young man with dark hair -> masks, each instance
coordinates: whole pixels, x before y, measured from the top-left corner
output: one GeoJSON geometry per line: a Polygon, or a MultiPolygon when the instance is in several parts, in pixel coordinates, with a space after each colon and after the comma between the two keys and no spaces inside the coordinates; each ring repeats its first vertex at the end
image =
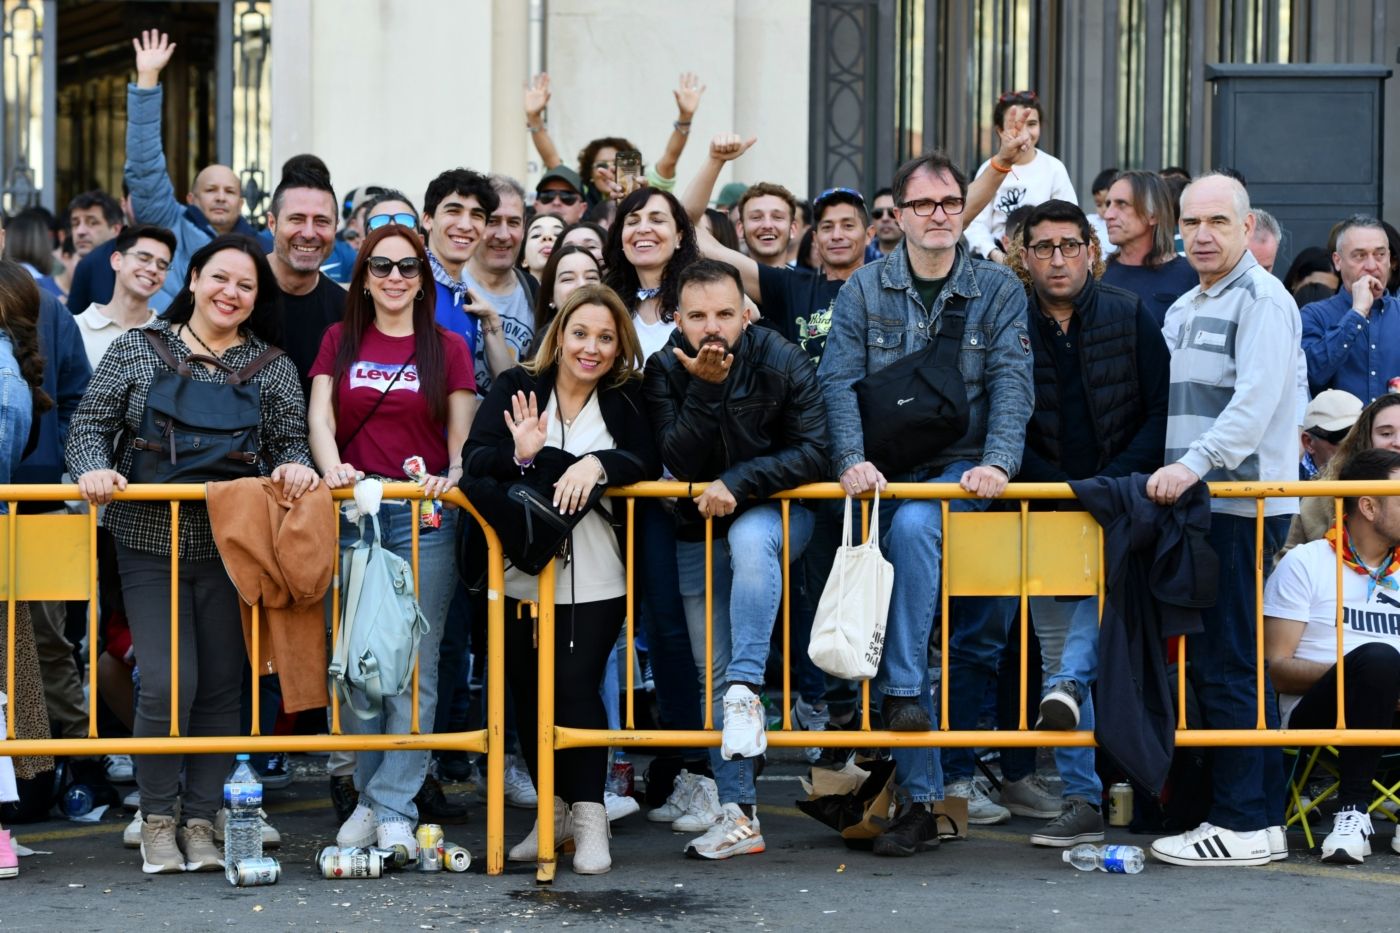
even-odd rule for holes
{"type": "Polygon", "coordinates": [[[150,225],[137,224],[124,227],[115,238],[111,264],[115,274],[115,284],[112,300],[104,304],[93,303],[82,313],[75,316],[90,365],[94,370],[109,346],[127,330],[146,326],[158,316],[150,306],[150,300],[163,286],[176,246],[175,236],[168,230],[150,225]]]}
{"type": "Polygon", "coordinates": [[[346,291],[320,270],[335,246],[337,199],[328,177],[309,167],[285,173],[274,192],[267,218],[267,228],[273,239],[272,250],[268,258],[282,295],[283,347],[296,366],[305,392],[309,395],[310,382],[309,371],[316,358],[326,329],[343,319],[346,291]]]}
{"type": "Polygon", "coordinates": [[[126,221],[120,203],[110,195],[100,190],[93,190],[75,196],[68,205],[69,233],[78,256],[85,257],[96,247],[101,245],[117,235],[126,221]]]}
{"type": "MultiPolygon", "coordinates": [[[[706,666],[706,521],[713,519],[712,631],[715,720],[723,729],[722,746],[710,752],[722,815],[709,831],[687,844],[688,856],[717,860],[765,851],[756,810],[755,764],[766,748],[766,720],[760,698],[772,631],[782,596],[783,524],[780,507],[766,496],[825,476],[825,410],[815,368],[800,350],[769,329],[750,327],[739,273],[724,261],[698,260],[681,271],[677,327],[666,347],[651,356],[646,365],[645,394],[665,465],[678,480],[709,480],[701,494],[677,501],[677,564],[690,643],[698,671],[706,666]]],[[[789,506],[787,557],[797,560],[812,533],[813,515],[799,503],[789,506]]]]}
{"type": "Polygon", "coordinates": [[[426,238],[426,250],[436,289],[435,316],[440,325],[463,336],[475,355],[484,338],[476,314],[467,308],[478,299],[469,293],[463,277],[467,262],[480,246],[485,234],[487,218],[497,210],[499,198],[487,176],[463,167],[442,172],[430,182],[424,194],[421,221],[426,238]]]}
{"type": "Polygon", "coordinates": [[[1108,261],[1103,282],[1137,294],[1159,323],[1164,320],[1167,310],[1177,298],[1197,284],[1197,277],[1187,260],[1177,255],[1174,243],[1176,207],[1166,184],[1155,172],[1130,171],[1120,174],[1110,185],[1102,213],[1109,240],[1118,249],[1108,261]]]}
{"type": "MultiPolygon", "coordinates": [[[[1337,724],[1338,678],[1344,679],[1344,714],[1348,729],[1400,729],[1400,575],[1400,496],[1347,496],[1342,524],[1333,526],[1324,538],[1300,545],[1286,553],[1267,582],[1264,595],[1265,654],[1272,683],[1278,691],[1284,729],[1331,729],[1337,724]],[[1339,665],[1337,640],[1338,552],[1345,567],[1341,575],[1342,656],[1339,665]]],[[[1340,746],[1336,812],[1332,829],[1321,844],[1322,861],[1358,865],[1370,854],[1373,831],[1368,809],[1383,748],[1371,746],[1340,746]]],[[[1400,482],[1400,453],[1375,447],[1357,454],[1338,474],[1341,481],[1400,482]]],[[[1400,838],[1392,838],[1391,849],[1400,853],[1400,838]]]]}

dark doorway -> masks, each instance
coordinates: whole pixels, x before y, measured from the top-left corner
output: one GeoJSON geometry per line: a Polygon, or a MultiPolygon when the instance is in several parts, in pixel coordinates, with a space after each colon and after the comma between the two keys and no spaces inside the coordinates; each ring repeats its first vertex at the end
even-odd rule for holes
{"type": "Polygon", "coordinates": [[[125,153],[127,83],[135,80],[133,40],[145,28],[166,31],[177,45],[171,64],[161,74],[164,96],[162,129],[168,168],[178,198],[183,199],[200,167],[216,162],[216,69],[220,4],[211,2],[101,2],[97,0],[68,0],[58,6],[57,49],[55,205],[61,210],[74,195],[97,187],[120,196],[125,153]]]}

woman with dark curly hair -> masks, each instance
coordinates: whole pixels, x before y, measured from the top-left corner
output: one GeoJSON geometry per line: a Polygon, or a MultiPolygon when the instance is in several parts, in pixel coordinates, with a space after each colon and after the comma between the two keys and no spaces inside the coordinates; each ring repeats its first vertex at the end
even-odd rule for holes
{"type": "Polygon", "coordinates": [[[619,294],[634,319],[644,360],[664,345],[675,325],[673,321],[679,298],[678,280],[681,270],[700,257],[694,227],[679,201],[671,193],[643,187],[624,198],[618,207],[618,219],[609,230],[605,251],[606,284],[619,294]]]}

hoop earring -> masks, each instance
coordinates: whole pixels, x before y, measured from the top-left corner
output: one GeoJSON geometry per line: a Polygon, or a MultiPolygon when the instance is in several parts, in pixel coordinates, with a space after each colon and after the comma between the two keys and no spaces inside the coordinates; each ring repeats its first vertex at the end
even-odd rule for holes
{"type": "Polygon", "coordinates": [[[424,290],[420,287],[417,291],[415,298],[415,301],[421,301],[425,298],[424,290]]]}

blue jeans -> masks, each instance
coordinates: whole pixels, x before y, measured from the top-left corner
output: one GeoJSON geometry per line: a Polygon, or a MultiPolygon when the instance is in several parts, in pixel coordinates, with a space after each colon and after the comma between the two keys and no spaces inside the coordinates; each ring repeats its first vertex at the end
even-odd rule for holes
{"type": "MultiPolygon", "coordinates": [[[[451,600],[456,588],[455,537],[456,510],[444,510],[442,526],[436,530],[424,529],[419,535],[418,599],[429,627],[419,644],[418,706],[420,730],[432,731],[437,701],[439,649],[451,600]]],[[[398,820],[416,823],[418,815],[413,799],[421,787],[428,768],[430,751],[361,751],[356,754],[355,784],[363,803],[371,807],[379,823],[398,820]]],[[[345,734],[409,734],[412,721],[412,683],[401,695],[384,700],[382,713],[365,721],[341,705],[341,725],[345,734]]],[[[405,560],[412,561],[412,523],[415,519],[409,502],[385,500],[378,511],[382,545],[405,560]]],[[[359,539],[358,528],[341,517],[340,547],[345,548],[359,539]]]]}
{"type": "MultiPolygon", "coordinates": [[[[713,555],[712,640],[713,703],[715,727],[723,726],[723,684],[731,683],[762,684],[772,630],[782,599],[782,530],[780,506],[766,502],[745,512],[732,525],[725,540],[715,542],[713,555]]],[[[705,546],[703,542],[677,542],[677,568],[694,664],[698,671],[705,671],[705,546]]],[[[710,749],[710,756],[721,803],[756,804],[753,759],[722,760],[719,747],[710,749]]],[[[812,535],[813,515],[798,504],[790,506],[789,533],[789,559],[796,561],[812,535]]]]}
{"type": "MultiPolygon", "coordinates": [[[[1198,698],[1204,729],[1254,728],[1256,717],[1255,519],[1214,512],[1208,539],[1219,558],[1219,589],[1215,606],[1202,611],[1204,632],[1187,638],[1188,671],[1198,698]]],[[[1251,748],[1214,748],[1212,778],[1214,797],[1208,819],[1212,824],[1245,832],[1283,823],[1283,762],[1279,749],[1251,748]]],[[[1267,517],[1264,566],[1271,567],[1280,529],[1287,529],[1289,516],[1267,517]]],[[[1264,678],[1266,725],[1277,729],[1279,720],[1274,689],[1266,673],[1264,678]]]]}
{"type": "MultiPolygon", "coordinates": [[[[1056,683],[1073,682],[1079,687],[1080,709],[1078,730],[1092,732],[1094,728],[1092,687],[1096,679],[1098,644],[1098,599],[1090,598],[1069,602],[1058,601],[1052,597],[1037,597],[1030,600],[1032,618],[1042,651],[1042,662],[1045,681],[1042,696],[1056,683]]],[[[1064,782],[1063,798],[1082,797],[1097,805],[1102,799],[1102,785],[1095,768],[1095,749],[1091,747],[1056,747],[1054,753],[1057,768],[1064,782]]]]}
{"type": "MultiPolygon", "coordinates": [[[[940,504],[937,500],[897,500],[881,504],[881,546],[894,568],[894,582],[883,654],[875,686],[886,697],[916,697],[936,727],[938,718],[932,702],[928,660],[929,638],[940,593],[943,533],[940,504]]],[[[923,803],[943,799],[943,780],[939,748],[895,748],[891,754],[896,764],[896,780],[914,801],[923,803]]],[[[957,482],[965,471],[976,465],[970,461],[957,461],[933,476],[915,476],[914,481],[957,482]]],[[[949,508],[956,511],[976,511],[986,508],[986,500],[953,500],[949,508]]]]}

